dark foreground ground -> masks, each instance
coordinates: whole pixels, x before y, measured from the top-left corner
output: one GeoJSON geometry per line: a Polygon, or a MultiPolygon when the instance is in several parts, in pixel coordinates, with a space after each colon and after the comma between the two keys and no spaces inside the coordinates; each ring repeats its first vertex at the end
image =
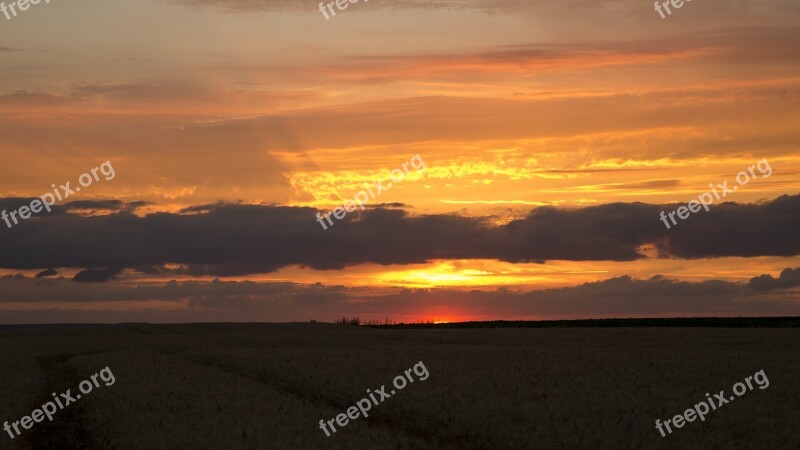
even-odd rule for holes
{"type": "Polygon", "coordinates": [[[0,421],[17,421],[53,398],[51,393],[80,393],[78,384],[107,367],[116,380],[109,387],[100,379],[98,387],[55,414],[54,422],[35,423],[14,440],[2,429],[0,448],[29,449],[69,448],[82,449],[302,449],[321,448],[376,449],[412,448],[549,449],[688,448],[797,449],[800,438],[800,328],[579,328],[385,329],[323,324],[228,324],[164,325],[128,325],[0,328],[0,421]],[[769,387],[752,389],[708,414],[705,421],[694,420],[663,438],[655,428],[655,419],[665,421],[723,390],[725,398],[733,395],[732,386],[763,369],[769,387]],[[411,371],[414,381],[369,410],[369,417],[352,420],[329,438],[319,427],[319,419],[331,420],[383,385],[389,393],[394,378],[422,361],[429,377],[425,380],[411,371]]]}

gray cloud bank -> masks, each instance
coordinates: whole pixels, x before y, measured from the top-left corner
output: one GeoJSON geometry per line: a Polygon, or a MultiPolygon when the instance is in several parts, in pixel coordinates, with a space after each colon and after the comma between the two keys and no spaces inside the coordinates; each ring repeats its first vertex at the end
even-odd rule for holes
{"type": "MultiPolygon", "coordinates": [[[[9,229],[0,221],[0,268],[23,270],[74,268],[85,270],[76,281],[107,281],[126,268],[150,274],[186,274],[198,276],[235,276],[272,272],[284,266],[298,265],[320,270],[337,269],[364,263],[391,264],[415,264],[437,259],[494,259],[510,262],[539,262],[549,260],[599,261],[628,261],[645,258],[642,248],[652,248],[660,256],[688,259],[721,257],[792,256],[800,254],[800,195],[785,195],[770,201],[752,204],[723,203],[696,214],[668,230],[659,219],[659,211],[675,209],[677,205],[653,205],[641,203],[617,203],[572,209],[549,207],[534,208],[526,217],[493,227],[487,218],[443,214],[411,215],[407,210],[379,208],[349,214],[325,231],[317,222],[312,208],[231,204],[203,205],[191,209],[192,213],[160,213],[136,216],[132,204],[98,201],[109,214],[91,215],[75,213],[75,204],[68,204],[48,214],[41,214],[9,229]],[[166,264],[179,265],[179,269],[166,269],[166,264]]],[[[11,210],[23,203],[12,203],[5,198],[0,205],[11,210]]],[[[82,201],[78,210],[95,210],[90,201],[82,201]]]]}
{"type": "Polygon", "coordinates": [[[12,276],[0,278],[0,323],[91,322],[145,321],[152,322],[223,321],[285,321],[328,320],[345,315],[359,315],[363,318],[391,318],[398,321],[417,321],[423,315],[471,320],[525,318],[651,317],[682,316],[800,315],[800,278],[799,269],[786,269],[778,280],[767,275],[753,278],[748,284],[714,280],[696,283],[668,279],[661,276],[640,280],[626,276],[564,288],[525,292],[517,292],[501,289],[494,291],[461,291],[450,289],[387,290],[383,295],[361,289],[337,286],[222,281],[203,282],[189,281],[137,286],[126,283],[86,284],[72,282],[67,279],[40,279],[12,276]],[[169,302],[175,307],[155,309],[143,306],[121,310],[92,304],[101,301],[169,302]],[[5,310],[2,305],[9,302],[36,304],[49,303],[82,302],[82,308],[56,306],[35,311],[5,310]],[[768,293],[756,285],[765,279],[777,280],[768,293]]]}

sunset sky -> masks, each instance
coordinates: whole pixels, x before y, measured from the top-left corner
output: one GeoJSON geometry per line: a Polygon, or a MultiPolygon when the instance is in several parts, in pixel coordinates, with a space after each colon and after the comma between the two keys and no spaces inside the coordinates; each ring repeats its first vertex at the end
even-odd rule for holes
{"type": "Polygon", "coordinates": [[[648,0],[464,0],[358,1],[327,21],[313,1],[279,0],[50,0],[0,23],[0,210],[15,211],[32,200],[108,161],[115,172],[12,228],[0,221],[0,323],[250,321],[330,320],[343,315],[400,322],[601,317],[800,315],[800,4],[795,0],[691,1],[663,20],[648,0]],[[417,154],[425,162],[425,171],[411,170],[405,179],[325,230],[316,219],[381,180],[417,154]],[[738,173],[765,160],[770,168],[721,200],[667,229],[659,218],[723,182],[733,188],[738,173]]]}

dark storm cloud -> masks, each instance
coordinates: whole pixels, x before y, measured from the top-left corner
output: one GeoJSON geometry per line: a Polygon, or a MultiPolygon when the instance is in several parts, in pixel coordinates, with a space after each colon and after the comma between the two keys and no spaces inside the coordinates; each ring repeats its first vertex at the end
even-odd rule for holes
{"type": "Polygon", "coordinates": [[[380,208],[411,208],[412,206],[399,202],[393,202],[391,203],[381,203],[370,205],[365,205],[366,208],[371,208],[375,209],[380,208]]]}
{"type": "MultiPolygon", "coordinates": [[[[7,211],[9,212],[17,210],[22,206],[29,206],[33,200],[38,198],[18,197],[7,197],[5,198],[0,198],[0,211],[7,211]]],[[[67,209],[61,205],[53,205],[51,214],[56,214],[63,213],[67,209]]],[[[4,222],[0,222],[0,226],[6,227],[7,226],[4,222]]]]}
{"type": "Polygon", "coordinates": [[[186,302],[191,306],[220,307],[230,308],[235,306],[266,301],[296,301],[317,305],[340,302],[345,302],[358,294],[359,289],[350,289],[340,286],[325,286],[318,283],[307,285],[284,282],[222,281],[216,279],[210,282],[188,281],[171,281],[159,284],[144,284],[140,285],[112,281],[108,283],[76,283],[66,278],[37,279],[19,274],[0,277],[0,302],[89,302],[112,301],[149,301],[186,302]]]}
{"type": "Polygon", "coordinates": [[[157,274],[163,273],[167,272],[160,267],[156,266],[138,266],[133,268],[134,271],[144,274],[152,275],[157,274]]]}
{"type": "Polygon", "coordinates": [[[500,240],[504,253],[496,258],[513,262],[554,259],[583,260],[633,260],[641,257],[638,250],[641,245],[652,244],[661,255],[688,259],[733,256],[791,256],[800,253],[800,237],[794,230],[800,228],[800,196],[784,196],[769,202],[754,204],[725,203],[713,206],[710,211],[697,213],[668,230],[658,219],[660,211],[672,211],[680,205],[651,205],[639,203],[619,203],[576,209],[562,209],[547,207],[534,209],[525,219],[514,221],[497,231],[505,238],[500,240]]]}
{"type": "Polygon", "coordinates": [[[51,269],[46,269],[36,274],[36,278],[40,278],[54,276],[58,274],[57,270],[51,269]]]}
{"type": "Polygon", "coordinates": [[[133,212],[137,209],[146,206],[150,205],[153,203],[144,201],[124,202],[113,199],[107,200],[90,200],[72,201],[64,204],[64,208],[68,210],[96,210],[119,211],[128,211],[133,212]]]}
{"type": "Polygon", "coordinates": [[[800,195],[783,195],[770,202],[747,204],[725,203],[711,207],[711,211],[694,214],[663,235],[663,239],[656,244],[666,254],[688,259],[712,257],[739,256],[792,256],[800,253],[800,236],[797,232],[800,228],[800,195]]]}
{"type": "MultiPolygon", "coordinates": [[[[76,210],[85,210],[128,211],[134,211],[139,208],[151,204],[150,202],[138,201],[128,203],[114,199],[106,200],[87,200],[73,201],[62,204],[57,204],[50,206],[52,211],[46,214],[59,214],[76,210]]],[[[9,197],[7,198],[0,198],[0,211],[5,211],[9,212],[18,210],[22,206],[29,206],[31,202],[41,198],[37,197],[9,197]]],[[[0,225],[6,225],[3,221],[0,225]]]]}
{"type": "Polygon", "coordinates": [[[765,274],[754,278],[750,280],[749,285],[751,288],[757,291],[765,291],[779,289],[786,289],[796,287],[800,287],[800,268],[792,269],[788,269],[783,270],[777,279],[770,275],[765,274]]]}
{"type": "Polygon", "coordinates": [[[757,204],[726,203],[712,206],[711,212],[699,212],[667,230],[659,218],[659,211],[675,209],[678,205],[652,205],[640,203],[618,203],[573,209],[542,207],[532,210],[527,217],[494,227],[488,219],[453,215],[413,215],[404,210],[382,208],[353,212],[324,231],[315,219],[316,211],[310,208],[229,204],[206,205],[193,214],[158,213],[140,217],[122,209],[109,215],[41,214],[10,229],[0,225],[0,268],[19,269],[76,268],[137,268],[141,271],[161,271],[165,264],[180,264],[173,272],[195,275],[228,276],[270,272],[288,265],[300,265],[318,269],[338,269],[362,263],[393,264],[423,263],[435,259],[495,259],[511,262],[539,262],[549,260],[602,260],[627,261],[643,258],[641,246],[650,246],[662,255],[688,259],[733,256],[792,256],[800,253],[800,194],[757,204]]]}
{"type": "Polygon", "coordinates": [[[122,272],[122,268],[105,268],[103,269],[87,269],[78,273],[73,277],[73,281],[78,282],[105,282],[113,279],[117,275],[122,272]]]}

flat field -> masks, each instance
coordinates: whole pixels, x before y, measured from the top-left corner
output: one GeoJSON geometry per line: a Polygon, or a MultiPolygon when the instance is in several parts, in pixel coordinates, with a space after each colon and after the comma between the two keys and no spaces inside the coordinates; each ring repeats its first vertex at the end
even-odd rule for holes
{"type": "Polygon", "coordinates": [[[135,324],[0,328],[0,421],[16,422],[52,398],[52,393],[78,392],[78,384],[107,367],[114,375],[113,386],[101,385],[55,414],[53,422],[36,423],[13,441],[6,431],[0,438],[0,449],[315,449],[394,449],[399,448],[474,449],[797,448],[800,442],[800,328],[594,328],[384,329],[312,323],[306,324],[207,324],[161,325],[135,324]],[[320,419],[331,420],[383,385],[390,389],[394,378],[421,361],[430,375],[424,381],[419,378],[369,410],[369,418],[358,417],[327,438],[319,426],[320,419]],[[723,390],[726,398],[733,395],[732,385],[762,370],[770,383],[764,390],[756,386],[734,400],[662,437],[655,426],[655,419],[665,421],[723,390]]]}

